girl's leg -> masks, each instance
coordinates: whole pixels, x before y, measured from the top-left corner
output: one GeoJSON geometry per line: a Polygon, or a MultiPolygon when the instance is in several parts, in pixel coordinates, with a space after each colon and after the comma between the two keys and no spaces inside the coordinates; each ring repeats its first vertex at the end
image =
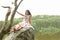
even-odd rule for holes
{"type": "Polygon", "coordinates": [[[10,29],[10,32],[16,32],[14,31],[18,30],[19,25],[15,25],[15,27],[10,29]]]}
{"type": "Polygon", "coordinates": [[[22,28],[23,28],[20,24],[16,24],[18,25],[15,25],[15,27],[10,29],[10,32],[14,32],[21,29],[22,28]]]}
{"type": "Polygon", "coordinates": [[[15,31],[13,27],[12,29],[11,27],[10,32],[14,32],[15,31]]]}
{"type": "Polygon", "coordinates": [[[24,28],[19,24],[17,25],[16,25],[15,29],[16,31],[22,29],[20,28],[24,28]]]}

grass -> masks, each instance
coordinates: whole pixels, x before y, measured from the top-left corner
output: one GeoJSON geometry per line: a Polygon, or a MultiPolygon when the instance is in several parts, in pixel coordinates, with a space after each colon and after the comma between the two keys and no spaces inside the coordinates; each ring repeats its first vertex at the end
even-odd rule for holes
{"type": "Polygon", "coordinates": [[[42,31],[39,32],[35,32],[35,40],[60,40],[60,29],[52,27],[53,28],[47,27],[49,28],[41,28],[42,31]]]}

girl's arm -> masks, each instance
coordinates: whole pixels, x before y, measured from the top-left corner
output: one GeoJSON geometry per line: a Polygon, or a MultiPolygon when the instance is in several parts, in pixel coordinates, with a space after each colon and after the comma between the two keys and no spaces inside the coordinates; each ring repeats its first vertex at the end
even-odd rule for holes
{"type": "Polygon", "coordinates": [[[24,15],[20,13],[17,11],[16,11],[19,15],[24,16],[24,15]]]}

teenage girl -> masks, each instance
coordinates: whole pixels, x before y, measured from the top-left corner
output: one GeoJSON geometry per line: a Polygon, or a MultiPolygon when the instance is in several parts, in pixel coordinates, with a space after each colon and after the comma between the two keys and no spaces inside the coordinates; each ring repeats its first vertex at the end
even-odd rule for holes
{"type": "Polygon", "coordinates": [[[32,16],[29,10],[26,10],[25,15],[22,14],[17,11],[18,14],[22,16],[23,16],[23,21],[16,25],[15,26],[14,28],[10,28],[12,29],[9,31],[14,32],[24,27],[30,27],[31,25],[31,18],[32,16]]]}

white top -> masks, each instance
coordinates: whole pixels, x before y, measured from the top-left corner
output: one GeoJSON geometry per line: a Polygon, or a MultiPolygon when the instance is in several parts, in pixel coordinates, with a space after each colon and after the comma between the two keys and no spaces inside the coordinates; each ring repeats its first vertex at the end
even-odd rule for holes
{"type": "Polygon", "coordinates": [[[29,20],[30,16],[31,15],[26,15],[23,17],[23,21],[19,23],[22,27],[28,27],[32,25],[29,23],[30,18],[29,20]]]}
{"type": "Polygon", "coordinates": [[[24,22],[28,23],[30,19],[29,20],[30,16],[31,15],[25,15],[23,18],[23,22],[24,22]]]}
{"type": "Polygon", "coordinates": [[[30,27],[34,29],[30,23],[29,22],[30,18],[29,20],[30,16],[31,15],[26,15],[23,17],[23,21],[16,25],[16,27],[20,25],[21,27],[28,28],[30,27]]]}

